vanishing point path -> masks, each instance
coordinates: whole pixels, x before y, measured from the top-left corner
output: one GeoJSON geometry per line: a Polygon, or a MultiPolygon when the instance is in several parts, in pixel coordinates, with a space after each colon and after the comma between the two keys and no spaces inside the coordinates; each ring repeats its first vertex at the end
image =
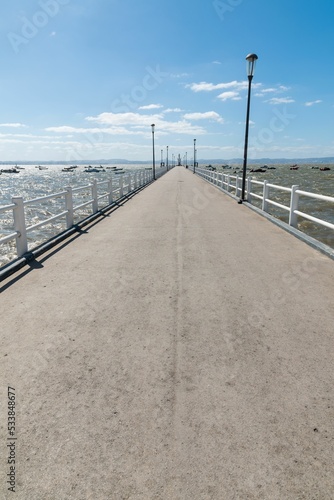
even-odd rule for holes
{"type": "Polygon", "coordinates": [[[177,167],[117,208],[2,282],[0,305],[1,455],[0,500],[109,500],[231,500],[236,499],[329,500],[334,498],[334,268],[333,261],[183,168],[177,167]],[[16,442],[9,446],[7,386],[15,389],[16,442]],[[15,494],[8,489],[10,446],[15,452],[15,494]]]}

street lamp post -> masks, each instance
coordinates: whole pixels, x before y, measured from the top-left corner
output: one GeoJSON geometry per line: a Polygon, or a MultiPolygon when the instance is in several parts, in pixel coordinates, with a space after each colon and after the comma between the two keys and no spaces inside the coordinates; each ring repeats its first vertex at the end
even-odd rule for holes
{"type": "Polygon", "coordinates": [[[167,151],[166,160],[167,172],[168,170],[168,151],[169,147],[167,145],[166,149],[167,151]]]}
{"type": "Polygon", "coordinates": [[[249,123],[250,105],[251,89],[251,85],[254,74],[256,60],[259,58],[256,54],[249,54],[246,58],[247,63],[248,85],[248,97],[247,104],[246,123],[245,134],[244,155],[243,166],[242,189],[241,198],[238,202],[240,205],[245,199],[245,187],[246,177],[247,161],[248,139],[249,123]]]}
{"type": "Polygon", "coordinates": [[[194,159],[193,172],[195,175],[196,159],[196,139],[194,139],[194,159]]]}
{"type": "Polygon", "coordinates": [[[153,180],[156,180],[155,167],[155,151],[154,138],[154,134],[155,124],[153,124],[151,125],[152,129],[152,137],[153,155],[153,180]]]}

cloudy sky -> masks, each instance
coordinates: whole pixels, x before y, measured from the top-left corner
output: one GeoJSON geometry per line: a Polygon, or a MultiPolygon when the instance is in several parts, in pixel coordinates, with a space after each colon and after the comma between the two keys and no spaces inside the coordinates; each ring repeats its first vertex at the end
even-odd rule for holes
{"type": "Polygon", "coordinates": [[[334,66],[332,61],[334,4],[331,0],[321,0],[316,3],[303,0],[198,0],[194,3],[187,0],[17,0],[3,3],[0,24],[1,33],[0,110],[0,161],[32,161],[125,158],[133,161],[150,159],[152,150],[151,123],[155,124],[156,157],[169,146],[169,154],[192,156],[194,137],[200,159],[228,159],[242,157],[243,151],[247,94],[246,55],[254,51],[258,56],[252,89],[249,158],[287,158],[334,155],[334,66]]]}

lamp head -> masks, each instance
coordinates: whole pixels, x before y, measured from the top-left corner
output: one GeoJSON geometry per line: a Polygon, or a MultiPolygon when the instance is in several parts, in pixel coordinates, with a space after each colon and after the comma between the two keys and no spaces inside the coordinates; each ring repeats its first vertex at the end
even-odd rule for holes
{"type": "Polygon", "coordinates": [[[246,58],[247,64],[247,71],[248,77],[253,77],[255,69],[255,64],[258,57],[256,54],[252,53],[253,54],[249,54],[246,58]]]}

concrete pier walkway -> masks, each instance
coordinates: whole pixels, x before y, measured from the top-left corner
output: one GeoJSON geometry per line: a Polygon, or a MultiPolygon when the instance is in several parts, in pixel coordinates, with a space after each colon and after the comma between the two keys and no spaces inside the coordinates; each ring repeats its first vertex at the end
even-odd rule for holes
{"type": "Polygon", "coordinates": [[[0,499],[34,500],[137,499],[143,500],[334,499],[334,262],[181,167],[174,169],[118,208],[1,283],[0,306],[1,454],[0,499]],[[16,390],[15,495],[8,489],[7,385],[16,390]]]}

